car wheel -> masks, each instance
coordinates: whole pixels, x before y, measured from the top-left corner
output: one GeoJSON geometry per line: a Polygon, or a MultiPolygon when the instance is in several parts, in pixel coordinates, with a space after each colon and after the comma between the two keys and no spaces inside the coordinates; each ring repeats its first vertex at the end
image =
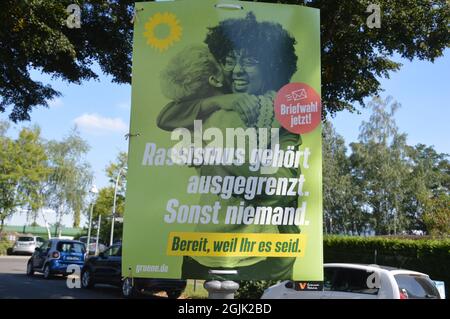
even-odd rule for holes
{"type": "Polygon", "coordinates": [[[87,289],[92,288],[94,284],[93,283],[91,273],[89,269],[86,269],[82,271],[81,278],[81,284],[83,288],[87,289]]]}
{"type": "Polygon", "coordinates": [[[168,291],[166,292],[169,299],[177,299],[181,296],[182,292],[183,291],[168,291]]]}
{"type": "Polygon", "coordinates": [[[32,263],[30,260],[27,264],[27,268],[26,272],[27,276],[33,276],[34,274],[34,270],[32,264],[32,263]]]}
{"type": "Polygon", "coordinates": [[[137,296],[137,291],[135,287],[133,285],[132,279],[130,278],[125,278],[122,282],[122,293],[123,297],[128,298],[132,298],[137,296]]]}
{"type": "Polygon", "coordinates": [[[44,268],[43,275],[45,280],[46,279],[50,279],[52,277],[51,270],[49,264],[46,264],[44,268]]]}

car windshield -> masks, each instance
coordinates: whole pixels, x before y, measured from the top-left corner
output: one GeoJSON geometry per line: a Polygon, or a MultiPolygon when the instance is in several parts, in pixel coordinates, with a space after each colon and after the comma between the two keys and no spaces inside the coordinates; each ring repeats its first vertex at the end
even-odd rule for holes
{"type": "Polygon", "coordinates": [[[400,290],[405,289],[408,295],[408,298],[412,299],[435,298],[439,298],[439,293],[437,289],[433,283],[428,277],[424,276],[403,274],[399,274],[394,276],[398,284],[400,290]]]}
{"type": "Polygon", "coordinates": [[[25,236],[21,236],[23,237],[19,237],[18,240],[19,241],[26,242],[30,242],[34,241],[34,238],[33,237],[25,236]]]}
{"type": "Polygon", "coordinates": [[[59,252],[74,253],[85,253],[85,245],[84,245],[80,243],[72,242],[59,242],[57,245],[57,249],[59,252]]]}

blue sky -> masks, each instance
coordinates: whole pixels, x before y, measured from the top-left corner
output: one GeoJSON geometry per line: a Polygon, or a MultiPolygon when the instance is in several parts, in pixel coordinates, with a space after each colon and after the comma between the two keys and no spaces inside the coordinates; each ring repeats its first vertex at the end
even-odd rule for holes
{"type": "MultiPolygon", "coordinates": [[[[393,59],[404,64],[398,72],[391,73],[390,79],[380,79],[384,91],[380,94],[384,97],[390,95],[402,105],[395,117],[400,130],[408,135],[407,143],[411,145],[421,143],[434,146],[437,151],[443,153],[450,153],[450,50],[446,49],[443,57],[436,59],[434,63],[417,60],[410,61],[398,58],[393,59]]],[[[363,120],[367,121],[370,115],[370,110],[360,108],[361,114],[352,113],[345,111],[341,112],[331,121],[339,134],[343,135],[347,143],[355,141],[359,134],[359,126],[363,120]]]]}
{"type": "MultiPolygon", "coordinates": [[[[131,86],[113,84],[110,77],[101,75],[99,80],[84,82],[80,85],[69,84],[59,80],[53,80],[48,76],[33,70],[33,78],[44,83],[50,83],[54,88],[62,93],[61,97],[50,102],[50,108],[36,108],[31,115],[31,121],[11,126],[10,135],[15,136],[22,127],[37,123],[41,128],[43,138],[61,140],[76,124],[84,139],[92,146],[85,159],[91,164],[95,179],[95,183],[98,188],[107,186],[108,182],[104,170],[108,163],[114,160],[119,151],[127,151],[128,144],[124,137],[128,131],[129,123],[131,90],[131,86]]],[[[434,63],[416,60],[412,62],[398,58],[394,59],[404,64],[400,71],[391,74],[391,78],[381,80],[384,91],[381,96],[392,95],[402,106],[395,117],[401,132],[408,134],[408,144],[413,145],[420,143],[434,145],[437,152],[450,153],[449,129],[450,107],[450,50],[446,50],[444,56],[438,59],[434,63]]],[[[339,134],[343,135],[347,144],[357,140],[360,123],[370,117],[370,111],[359,108],[362,114],[351,113],[344,111],[336,115],[332,122],[339,134]]],[[[19,214],[7,222],[11,224],[22,224],[25,220],[24,214],[19,214]]],[[[70,225],[70,218],[64,218],[64,224],[70,225]]],[[[7,119],[7,113],[2,113],[0,119],[7,119]]],[[[54,222],[50,216],[48,222],[54,222]]]]}

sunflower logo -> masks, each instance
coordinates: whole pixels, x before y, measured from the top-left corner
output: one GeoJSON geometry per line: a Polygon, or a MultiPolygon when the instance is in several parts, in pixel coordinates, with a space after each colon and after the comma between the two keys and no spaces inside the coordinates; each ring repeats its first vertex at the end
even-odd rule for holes
{"type": "Polygon", "coordinates": [[[145,30],[144,35],[147,39],[147,44],[148,44],[162,52],[168,49],[175,42],[180,40],[182,33],[182,29],[175,15],[171,13],[165,12],[167,13],[157,13],[153,15],[145,25],[145,30]],[[157,35],[156,28],[165,25],[169,30],[168,35],[164,37],[160,37],[157,35]]]}

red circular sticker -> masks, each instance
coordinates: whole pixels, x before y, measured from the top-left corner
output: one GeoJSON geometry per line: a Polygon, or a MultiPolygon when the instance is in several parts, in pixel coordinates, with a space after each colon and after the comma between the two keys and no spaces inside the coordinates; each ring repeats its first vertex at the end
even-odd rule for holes
{"type": "Polygon", "coordinates": [[[298,134],[304,134],[312,131],[321,123],[321,100],[319,94],[310,86],[304,83],[289,83],[280,89],[277,94],[274,105],[274,109],[275,115],[281,126],[291,132],[298,134]]]}

